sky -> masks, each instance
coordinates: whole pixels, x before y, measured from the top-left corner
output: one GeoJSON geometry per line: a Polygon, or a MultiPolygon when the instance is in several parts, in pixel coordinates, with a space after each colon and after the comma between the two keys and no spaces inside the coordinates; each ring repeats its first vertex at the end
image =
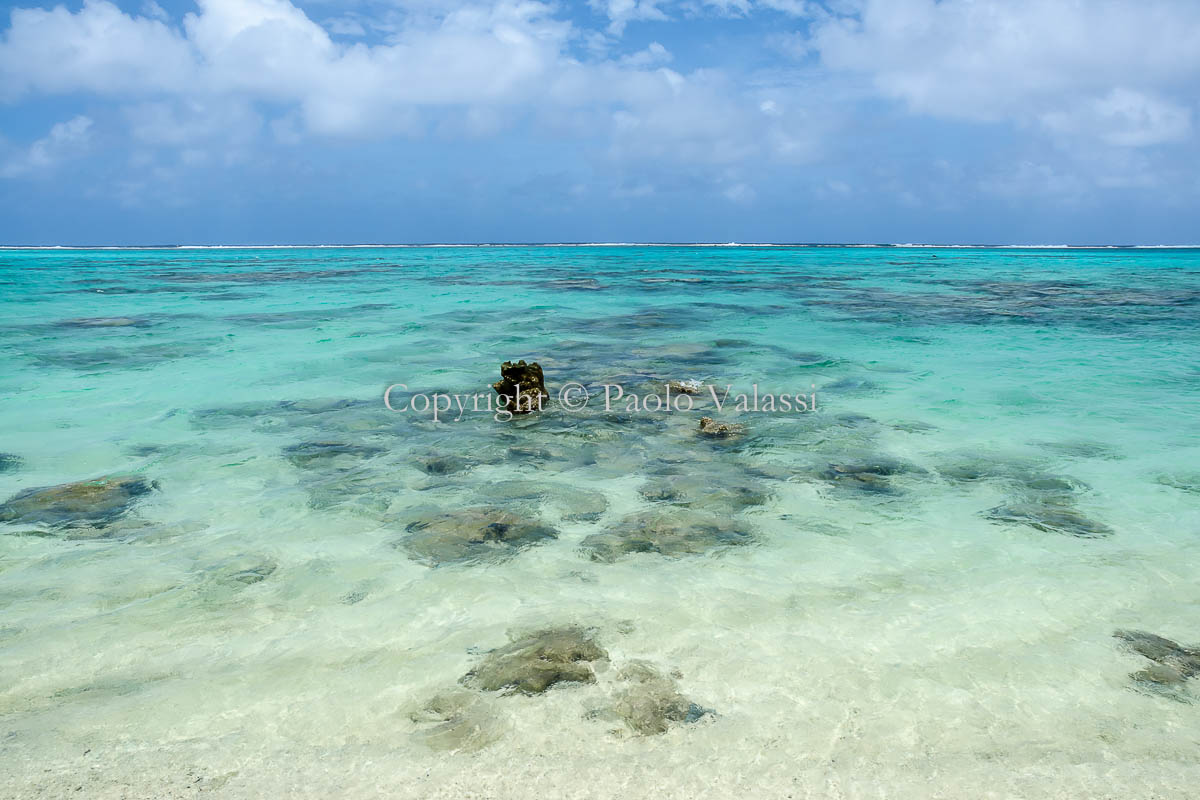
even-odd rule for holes
{"type": "Polygon", "coordinates": [[[1200,244],[1200,2],[1193,0],[428,0],[97,0],[58,4],[0,0],[0,244],[197,244],[646,241],[1200,244]]]}

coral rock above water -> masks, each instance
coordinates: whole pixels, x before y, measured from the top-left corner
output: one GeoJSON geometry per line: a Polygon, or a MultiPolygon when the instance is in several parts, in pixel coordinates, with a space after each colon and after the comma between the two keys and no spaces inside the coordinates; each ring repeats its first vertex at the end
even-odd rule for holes
{"type": "Polygon", "coordinates": [[[720,423],[709,417],[702,417],[699,422],[699,431],[701,435],[716,438],[726,438],[739,436],[745,433],[745,426],[737,423],[720,423]]]}
{"type": "Polygon", "coordinates": [[[516,362],[504,362],[501,366],[501,380],[493,384],[493,388],[504,400],[503,408],[514,414],[525,414],[542,409],[549,394],[545,387],[542,367],[536,362],[527,363],[523,360],[516,362]]]}
{"type": "Polygon", "coordinates": [[[692,379],[686,380],[671,380],[666,383],[666,387],[671,393],[678,394],[696,395],[700,393],[703,386],[702,381],[692,379]]]}
{"type": "Polygon", "coordinates": [[[540,694],[558,683],[593,683],[595,679],[593,663],[607,660],[608,653],[594,641],[592,632],[580,627],[570,626],[539,631],[517,638],[509,644],[488,653],[482,661],[462,678],[463,684],[487,691],[509,690],[529,695],[540,694]]]}
{"type": "Polygon", "coordinates": [[[157,484],[142,477],[130,476],[104,476],[97,479],[23,490],[0,505],[0,522],[47,525],[54,528],[74,525],[88,525],[103,527],[122,517],[140,497],[157,488],[157,484]]]}

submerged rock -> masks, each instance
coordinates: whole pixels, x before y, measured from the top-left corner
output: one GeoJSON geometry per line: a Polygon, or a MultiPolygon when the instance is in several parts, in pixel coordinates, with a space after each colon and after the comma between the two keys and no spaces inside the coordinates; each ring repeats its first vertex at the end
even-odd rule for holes
{"type": "Polygon", "coordinates": [[[407,488],[391,474],[374,470],[349,469],[328,471],[313,470],[309,474],[312,478],[304,483],[309,497],[309,506],[314,509],[327,510],[339,507],[382,518],[389,508],[392,498],[402,495],[407,488]]]}
{"type": "Polygon", "coordinates": [[[832,464],[818,474],[820,478],[837,486],[862,491],[885,493],[890,493],[894,491],[889,478],[893,476],[910,473],[921,473],[925,471],[901,460],[883,456],[832,464]]]}
{"type": "Polygon", "coordinates": [[[1196,702],[1195,695],[1189,692],[1188,680],[1200,673],[1200,650],[1183,646],[1175,642],[1147,632],[1117,630],[1113,635],[1123,642],[1127,648],[1145,657],[1151,661],[1146,667],[1130,674],[1134,689],[1145,694],[1158,696],[1178,702],[1191,704],[1196,702]]]}
{"type": "Polygon", "coordinates": [[[594,561],[611,562],[631,553],[655,553],[670,557],[677,557],[704,553],[723,547],[745,545],[754,541],[749,526],[735,520],[686,509],[675,509],[670,511],[657,511],[643,512],[626,517],[608,531],[588,536],[582,542],[582,548],[594,561]]]}
{"type": "Polygon", "coordinates": [[[23,490],[0,505],[0,522],[44,525],[54,527],[85,525],[101,528],[117,520],[129,511],[138,498],[158,487],[156,483],[137,476],[104,476],[97,479],[23,490]]]}
{"type": "Polygon", "coordinates": [[[32,354],[35,361],[41,366],[86,371],[106,369],[125,370],[150,369],[166,362],[176,362],[182,359],[205,354],[220,341],[217,337],[201,340],[153,342],[129,347],[106,347],[70,350],[60,349],[32,354]]]}
{"type": "Polygon", "coordinates": [[[1040,473],[1031,473],[1013,477],[1017,491],[1028,495],[1069,498],[1074,495],[1087,489],[1087,485],[1071,477],[1040,473]]]}
{"type": "Polygon", "coordinates": [[[541,464],[552,461],[565,460],[569,457],[562,448],[553,448],[523,443],[514,445],[507,448],[506,454],[509,459],[516,460],[537,462],[541,464]]]}
{"type": "Polygon", "coordinates": [[[873,381],[864,378],[850,377],[844,377],[820,387],[820,393],[826,393],[862,395],[873,394],[881,391],[882,387],[873,381]]]}
{"type": "Polygon", "coordinates": [[[1084,536],[1106,535],[1111,532],[1105,526],[1089,521],[1073,509],[1077,497],[1089,488],[1085,483],[1069,476],[1047,472],[1040,468],[1037,462],[1025,458],[983,454],[957,457],[938,467],[938,473],[943,477],[954,482],[967,484],[984,481],[997,481],[1007,489],[1011,499],[1010,503],[987,512],[988,517],[1004,521],[1044,520],[1046,527],[1034,523],[1041,529],[1049,527],[1084,536]]]}
{"type": "Polygon", "coordinates": [[[893,423],[891,427],[896,430],[909,433],[926,433],[938,430],[937,426],[930,423],[917,420],[906,420],[893,423]]]}
{"type": "Polygon", "coordinates": [[[1113,635],[1131,650],[1154,662],[1154,666],[1145,671],[1144,678],[1156,683],[1178,683],[1200,674],[1200,649],[1183,646],[1173,641],[1154,634],[1142,631],[1116,630],[1113,635]]]}
{"type": "Polygon", "coordinates": [[[833,419],[834,424],[844,427],[856,428],[877,425],[878,421],[868,415],[856,413],[842,413],[834,416],[833,419]]]}
{"type": "Polygon", "coordinates": [[[142,327],[149,324],[149,320],[127,317],[102,317],[98,318],[80,318],[64,320],[57,324],[63,327],[84,328],[142,327]]]}
{"type": "Polygon", "coordinates": [[[1200,473],[1177,473],[1161,475],[1156,479],[1159,484],[1194,494],[1200,494],[1200,473]]]}
{"type": "Polygon", "coordinates": [[[194,574],[194,582],[190,587],[194,600],[200,607],[213,610],[244,602],[257,603],[260,590],[270,591],[269,585],[260,587],[278,570],[277,562],[263,554],[239,553],[199,567],[194,574]]]}
{"type": "Polygon", "coordinates": [[[526,480],[510,480],[492,483],[481,488],[480,493],[488,500],[494,502],[511,501],[550,506],[558,510],[566,521],[594,521],[604,514],[608,506],[604,493],[563,484],[526,480]]]}
{"type": "Polygon", "coordinates": [[[556,486],[549,492],[548,501],[559,509],[565,520],[574,521],[596,521],[608,510],[608,500],[603,493],[591,490],[564,486],[556,486]]]}
{"type": "Polygon", "coordinates": [[[647,662],[637,661],[624,666],[618,674],[618,679],[628,685],[616,695],[611,711],[639,735],[655,735],[665,733],[672,723],[692,723],[716,712],[693,703],[679,692],[676,681],[647,662]]]}
{"type": "Polygon", "coordinates": [[[287,460],[297,467],[306,468],[317,466],[325,466],[334,461],[355,461],[370,458],[386,452],[385,448],[374,446],[332,441],[313,441],[300,443],[283,448],[283,452],[287,460]]]}
{"type": "Polygon", "coordinates": [[[253,401],[197,410],[192,414],[195,422],[205,427],[243,426],[246,420],[254,421],[258,426],[274,429],[281,427],[318,429],[321,436],[376,433],[393,434],[406,422],[405,416],[388,412],[385,407],[372,401],[337,398],[315,398],[310,399],[279,401],[253,401]]]}
{"type": "Polygon", "coordinates": [[[467,459],[453,455],[427,455],[416,458],[416,465],[427,474],[437,476],[454,474],[470,469],[474,464],[467,459]]]}
{"type": "Polygon", "coordinates": [[[1084,459],[1118,459],[1122,457],[1120,451],[1105,443],[1085,440],[1066,440],[1062,441],[1046,441],[1036,442],[1037,445],[1049,451],[1066,457],[1084,459]]]}
{"type": "Polygon", "coordinates": [[[1110,536],[1115,532],[1110,527],[1087,517],[1070,507],[1048,502],[1019,502],[995,507],[987,511],[985,515],[988,519],[998,522],[1006,522],[1026,525],[1041,531],[1063,533],[1083,538],[1097,538],[1110,536]]]}
{"type": "Polygon", "coordinates": [[[1005,481],[1021,492],[1050,492],[1062,494],[1070,494],[1088,488],[1082,482],[1068,476],[1049,473],[1040,468],[1038,462],[1031,459],[984,452],[979,454],[961,454],[953,457],[936,468],[939,474],[949,480],[962,483],[970,483],[992,479],[1005,481]]]}
{"type": "Polygon", "coordinates": [[[1160,664],[1153,664],[1148,667],[1131,674],[1131,678],[1141,684],[1169,687],[1180,687],[1184,685],[1187,677],[1173,667],[1160,664]]]}
{"type": "Polygon", "coordinates": [[[738,423],[722,423],[716,422],[712,417],[702,417],[699,421],[699,433],[704,436],[715,438],[727,438],[739,436],[745,433],[745,426],[738,423]]]}
{"type": "Polygon", "coordinates": [[[995,463],[984,460],[968,460],[964,459],[939,466],[937,470],[939,474],[948,480],[964,483],[969,483],[998,477],[1002,474],[997,468],[995,463]]]}
{"type": "Polygon", "coordinates": [[[278,402],[277,407],[284,411],[310,415],[318,415],[364,407],[376,408],[373,404],[369,404],[364,401],[344,398],[310,398],[306,399],[278,402]]]}
{"type": "Polygon", "coordinates": [[[447,563],[463,563],[501,560],[517,553],[522,549],[557,537],[557,530],[535,520],[525,519],[505,510],[487,507],[479,507],[421,517],[405,526],[408,533],[399,544],[415,560],[434,566],[447,563]]]}
{"type": "Polygon", "coordinates": [[[278,569],[275,561],[260,556],[243,554],[231,557],[209,568],[205,574],[206,580],[214,584],[234,589],[259,583],[271,576],[278,569]]]}
{"type": "Polygon", "coordinates": [[[514,414],[526,414],[543,408],[545,400],[549,398],[549,394],[545,387],[542,367],[536,362],[527,363],[523,360],[516,362],[504,362],[501,366],[501,380],[491,386],[504,400],[503,408],[514,414]]]}
{"type": "Polygon", "coordinates": [[[19,456],[6,453],[0,453],[0,473],[10,472],[18,470],[23,462],[19,456]]]}
{"type": "Polygon", "coordinates": [[[723,481],[721,475],[703,474],[667,475],[648,481],[638,490],[642,497],[652,502],[665,503],[716,512],[735,513],[749,508],[763,505],[769,501],[771,493],[762,489],[754,482],[723,481]]]}
{"type": "Polygon", "coordinates": [[[438,694],[411,709],[408,714],[410,720],[418,726],[416,737],[431,749],[453,751],[475,751],[497,740],[501,734],[500,725],[488,708],[486,699],[474,692],[460,689],[438,694]]]}
{"type": "Polygon", "coordinates": [[[512,691],[530,695],[539,694],[559,683],[595,683],[593,663],[607,660],[608,653],[595,642],[590,631],[581,627],[569,626],[538,631],[513,640],[510,644],[492,651],[474,668],[461,678],[463,684],[487,691],[512,691]]]}

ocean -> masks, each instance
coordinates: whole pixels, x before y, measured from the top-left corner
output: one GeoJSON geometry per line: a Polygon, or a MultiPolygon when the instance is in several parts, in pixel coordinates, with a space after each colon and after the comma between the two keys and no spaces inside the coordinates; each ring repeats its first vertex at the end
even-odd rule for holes
{"type": "Polygon", "coordinates": [[[628,245],[590,246],[0,249],[0,796],[128,797],[699,798],[704,797],[1193,797],[1200,775],[1200,527],[1200,249],[1131,249],[628,245]],[[503,361],[538,362],[549,394],[542,411],[508,417],[493,397],[503,361]],[[31,490],[105,478],[48,500],[31,490]]]}

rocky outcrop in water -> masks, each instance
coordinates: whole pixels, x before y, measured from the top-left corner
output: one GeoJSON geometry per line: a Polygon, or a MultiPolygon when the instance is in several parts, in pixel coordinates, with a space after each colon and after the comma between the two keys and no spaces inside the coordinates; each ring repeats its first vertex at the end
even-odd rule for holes
{"type": "Polygon", "coordinates": [[[462,684],[486,691],[510,691],[530,695],[539,694],[559,683],[595,683],[594,663],[608,660],[608,653],[594,641],[592,632],[582,627],[569,626],[543,630],[517,638],[509,644],[488,653],[481,662],[461,679],[462,684]]]}
{"type": "Polygon", "coordinates": [[[488,507],[480,507],[423,516],[409,523],[406,527],[408,534],[398,543],[413,559],[432,566],[451,563],[470,563],[484,561],[498,561],[512,556],[524,548],[557,538],[557,530],[532,518],[524,518],[506,510],[488,507]]]}
{"type": "Polygon", "coordinates": [[[655,553],[670,557],[700,554],[721,548],[749,544],[754,540],[749,526],[730,518],[680,508],[667,511],[643,512],[626,517],[608,531],[588,536],[582,542],[582,548],[594,561],[611,562],[634,553],[655,553]]]}
{"type": "Polygon", "coordinates": [[[689,379],[685,380],[671,380],[666,383],[666,387],[671,394],[680,395],[678,394],[695,395],[700,394],[703,386],[701,381],[694,379],[689,379]]]}
{"type": "Polygon", "coordinates": [[[699,433],[704,436],[712,438],[730,438],[740,436],[745,433],[745,426],[738,423],[724,423],[716,422],[712,417],[702,417],[699,421],[699,433]]]}
{"type": "Polygon", "coordinates": [[[10,472],[18,470],[23,462],[20,457],[12,454],[4,453],[0,453],[0,473],[10,472]]]}
{"type": "Polygon", "coordinates": [[[139,498],[157,488],[157,483],[135,476],[104,476],[97,479],[23,490],[0,505],[0,522],[40,525],[56,528],[81,525],[88,525],[99,528],[109,525],[125,515],[139,498]]]}
{"type": "Polygon", "coordinates": [[[491,386],[499,394],[503,409],[515,414],[524,414],[542,410],[549,394],[545,387],[542,367],[536,362],[527,363],[523,360],[516,362],[504,362],[501,366],[501,380],[491,386]]]}

